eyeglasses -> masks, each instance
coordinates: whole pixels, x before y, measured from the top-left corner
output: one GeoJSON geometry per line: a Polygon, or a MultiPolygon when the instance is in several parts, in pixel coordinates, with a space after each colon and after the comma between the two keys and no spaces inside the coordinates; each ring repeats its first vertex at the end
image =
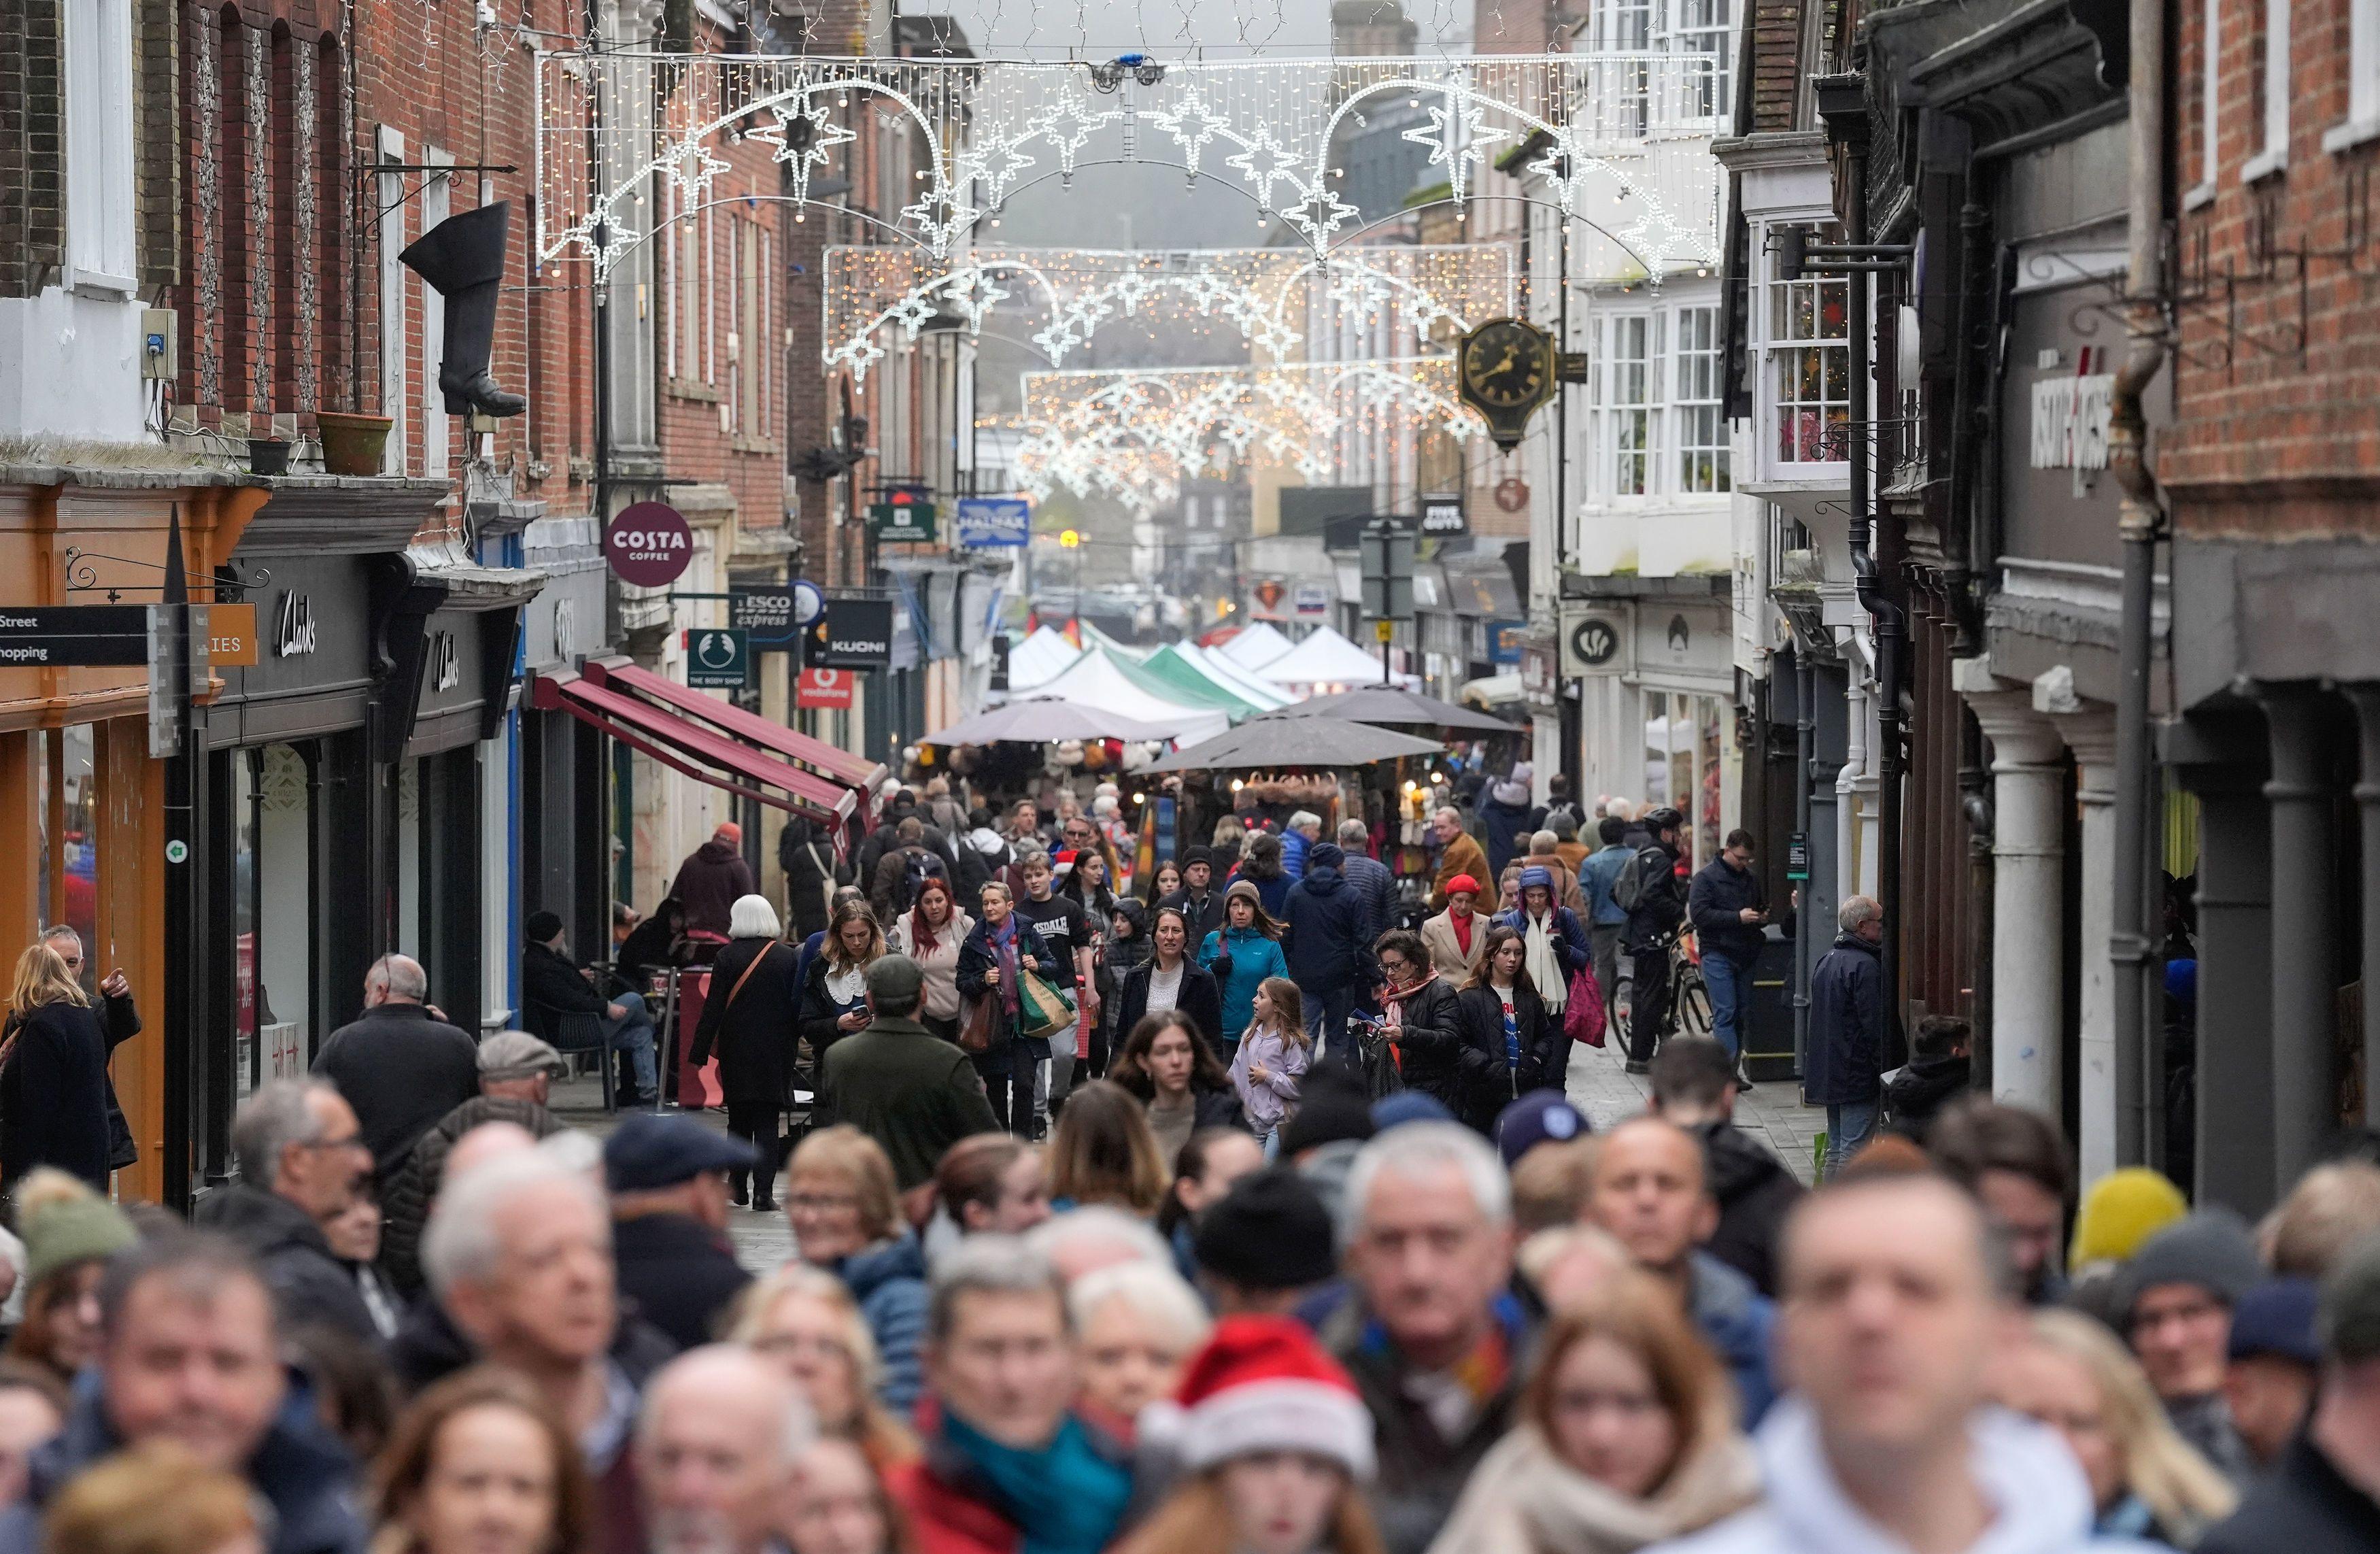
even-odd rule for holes
{"type": "Polygon", "coordinates": [[[827,1195],[789,1194],[784,1202],[789,1213],[824,1214],[856,1210],[859,1206],[856,1196],[827,1195]]]}
{"type": "Polygon", "coordinates": [[[773,1356],[808,1355],[825,1359],[844,1360],[850,1358],[850,1348],[844,1342],[829,1335],[802,1333],[766,1334],[753,1341],[750,1347],[759,1354],[773,1356]]]}

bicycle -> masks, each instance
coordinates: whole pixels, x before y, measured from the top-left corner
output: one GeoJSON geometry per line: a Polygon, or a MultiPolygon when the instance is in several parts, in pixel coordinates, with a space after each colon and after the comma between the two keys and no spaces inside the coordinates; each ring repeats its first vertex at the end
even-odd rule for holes
{"type": "MultiPolygon", "coordinates": [[[[1654,1047],[1678,1034],[1709,1036],[1715,1023],[1709,994],[1691,933],[1682,929],[1663,941],[1661,947],[1670,960],[1670,1000],[1654,1047]]],[[[1610,1022],[1616,1028],[1622,1051],[1631,1050],[1633,1015],[1633,956],[1623,955],[1623,966],[1616,977],[1617,989],[1610,1002],[1610,1022]]]]}

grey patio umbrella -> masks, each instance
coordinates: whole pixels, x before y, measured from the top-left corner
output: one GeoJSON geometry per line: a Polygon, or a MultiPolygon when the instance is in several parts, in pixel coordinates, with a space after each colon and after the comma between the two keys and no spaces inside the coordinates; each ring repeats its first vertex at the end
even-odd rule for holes
{"type": "Polygon", "coordinates": [[[1235,729],[1160,759],[1147,770],[1156,773],[1206,770],[1355,766],[1402,757],[1437,754],[1443,748],[1439,742],[1334,718],[1290,720],[1253,719],[1235,729]]]}
{"type": "Polygon", "coordinates": [[[1488,714],[1414,691],[1386,686],[1371,686],[1310,698],[1262,714],[1250,722],[1277,722],[1325,718],[1400,729],[1427,729],[1463,736],[1519,733],[1519,726],[1488,714]]]}
{"type": "Polygon", "coordinates": [[[1004,741],[1039,743],[1080,739],[1115,739],[1136,742],[1163,740],[1173,736],[1174,731],[1112,713],[1099,708],[1068,700],[1026,698],[990,709],[928,736],[921,743],[940,746],[983,745],[1004,741]]]}

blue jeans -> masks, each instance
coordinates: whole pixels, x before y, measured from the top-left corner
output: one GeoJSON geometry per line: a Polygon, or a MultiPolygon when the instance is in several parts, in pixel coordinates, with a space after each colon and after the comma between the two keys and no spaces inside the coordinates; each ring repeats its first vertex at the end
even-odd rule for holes
{"type": "Polygon", "coordinates": [[[608,1051],[628,1051],[638,1091],[649,1099],[657,1094],[658,1087],[655,1050],[655,1026],[642,996],[634,992],[623,992],[613,1000],[625,1012],[617,1020],[607,1015],[598,1018],[608,1051]]]}
{"type": "Polygon", "coordinates": [[[1344,1063],[1354,1060],[1343,1050],[1346,1023],[1354,1002],[1355,988],[1352,985],[1306,994],[1304,1003],[1304,1023],[1308,1035],[1317,1043],[1317,1055],[1344,1063]]]}
{"type": "Polygon", "coordinates": [[[1866,1102],[1829,1104],[1826,1107],[1828,1141],[1825,1170],[1829,1178],[1875,1136],[1879,1102],[1871,1100],[1866,1102]]]}
{"type": "Polygon", "coordinates": [[[1712,1007],[1712,1037],[1720,1042],[1732,1059],[1741,1053],[1742,1043],[1742,1023],[1747,1014],[1752,989],[1751,966],[1715,951],[1706,950],[1702,955],[1701,968],[1712,1007]]]}

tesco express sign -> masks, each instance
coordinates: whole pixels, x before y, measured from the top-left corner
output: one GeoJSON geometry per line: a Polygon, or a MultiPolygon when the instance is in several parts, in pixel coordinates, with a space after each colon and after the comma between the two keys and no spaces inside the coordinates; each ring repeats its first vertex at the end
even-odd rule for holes
{"type": "Polygon", "coordinates": [[[665,503],[641,502],[628,505],[608,522],[603,538],[603,553],[613,572],[625,583],[642,588],[663,588],[674,582],[689,566],[693,552],[691,530],[683,516],[665,503]]]}

